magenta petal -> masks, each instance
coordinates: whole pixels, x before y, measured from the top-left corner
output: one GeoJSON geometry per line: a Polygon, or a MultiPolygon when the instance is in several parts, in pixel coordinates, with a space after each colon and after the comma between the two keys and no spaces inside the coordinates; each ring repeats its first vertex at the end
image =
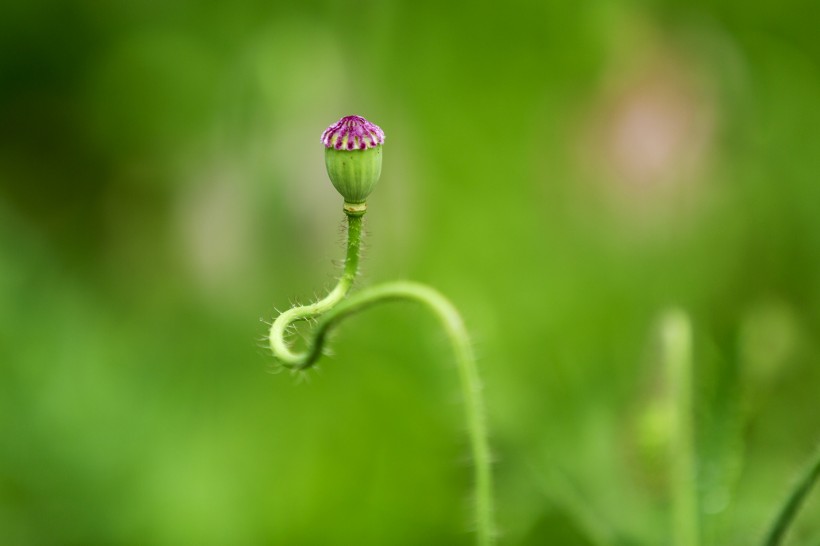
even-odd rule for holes
{"type": "Polygon", "coordinates": [[[384,133],[380,127],[359,116],[351,115],[342,118],[337,122],[329,127],[322,133],[321,140],[325,147],[339,149],[358,150],[376,147],[384,143],[384,133]]]}

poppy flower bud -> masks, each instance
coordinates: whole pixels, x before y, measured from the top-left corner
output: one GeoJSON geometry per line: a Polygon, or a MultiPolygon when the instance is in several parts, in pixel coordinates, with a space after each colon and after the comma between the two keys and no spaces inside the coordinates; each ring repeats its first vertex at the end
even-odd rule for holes
{"type": "Polygon", "coordinates": [[[381,174],[382,156],[382,145],[384,141],[384,132],[376,125],[359,116],[351,115],[342,118],[323,132],[321,140],[325,147],[325,160],[327,171],[332,183],[345,200],[345,212],[363,214],[366,208],[365,201],[373,190],[381,174]]]}

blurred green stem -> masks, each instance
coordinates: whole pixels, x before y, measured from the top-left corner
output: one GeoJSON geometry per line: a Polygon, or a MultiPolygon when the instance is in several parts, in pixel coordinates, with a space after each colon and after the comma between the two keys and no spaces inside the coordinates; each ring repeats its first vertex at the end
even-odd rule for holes
{"type": "Polygon", "coordinates": [[[692,341],[691,326],[687,315],[678,309],[668,313],[663,321],[662,332],[664,358],[671,397],[672,431],[670,447],[673,517],[672,529],[673,533],[673,543],[677,546],[697,546],[700,541],[697,489],[696,458],[694,443],[692,373],[692,341]]]}
{"type": "Polygon", "coordinates": [[[461,316],[449,300],[431,287],[414,282],[398,281],[370,287],[344,299],[355,277],[358,266],[361,232],[361,217],[348,215],[348,233],[347,256],[343,275],[338,284],[327,297],[311,305],[295,307],[281,314],[274,322],[270,331],[270,345],[275,357],[286,367],[303,370],[312,366],[321,355],[329,330],[345,318],[376,304],[399,300],[412,301],[423,304],[438,318],[452,345],[459,376],[474,467],[475,494],[474,507],[478,546],[491,546],[495,541],[494,515],[490,451],[480,381],[470,340],[461,316]],[[319,323],[309,336],[306,351],[294,354],[284,337],[293,322],[317,317],[319,323]]]}
{"type": "Polygon", "coordinates": [[[812,462],[797,482],[790,493],[767,534],[764,544],[766,546],[776,546],[780,544],[788,528],[795,518],[800,508],[814,485],[820,477],[820,450],[819,448],[812,462]]]}

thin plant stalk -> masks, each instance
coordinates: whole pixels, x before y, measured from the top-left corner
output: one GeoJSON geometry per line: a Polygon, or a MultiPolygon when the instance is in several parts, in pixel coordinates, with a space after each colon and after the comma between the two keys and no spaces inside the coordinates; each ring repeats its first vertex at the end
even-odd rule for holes
{"type": "Polygon", "coordinates": [[[770,529],[765,538],[764,546],[778,546],[782,541],[788,529],[795,519],[798,512],[812,488],[817,483],[820,478],[820,448],[818,448],[813,460],[795,484],[772,524],[770,529]]]}

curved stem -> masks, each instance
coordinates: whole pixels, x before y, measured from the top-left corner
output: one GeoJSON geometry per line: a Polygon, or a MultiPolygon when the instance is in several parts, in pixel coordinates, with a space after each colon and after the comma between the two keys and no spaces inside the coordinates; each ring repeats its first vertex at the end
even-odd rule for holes
{"type": "Polygon", "coordinates": [[[312,355],[310,350],[303,353],[296,353],[292,351],[286,340],[286,334],[288,329],[293,323],[313,318],[327,311],[340,302],[345,296],[354,282],[358,269],[361,240],[363,213],[347,213],[348,228],[347,249],[343,272],[337,284],[326,297],[312,304],[301,306],[296,306],[280,314],[275,320],[270,328],[269,337],[270,346],[275,358],[287,367],[302,368],[309,367],[321,354],[312,355]]]}
{"type": "Polygon", "coordinates": [[[776,546],[780,544],[790,525],[793,521],[807,496],[814,485],[820,477],[820,448],[816,454],[814,459],[811,464],[795,485],[772,525],[770,530],[767,534],[764,544],[767,546],[776,546]]]}
{"type": "Polygon", "coordinates": [[[315,332],[315,338],[310,350],[315,354],[319,354],[328,332],[332,327],[348,316],[377,304],[398,300],[415,301],[427,307],[437,317],[444,328],[453,347],[464,403],[474,469],[475,490],[474,507],[477,541],[480,546],[488,546],[494,544],[493,503],[491,461],[481,385],[471,344],[461,316],[451,302],[437,291],[423,284],[404,281],[398,281],[367,288],[343,301],[323,315],[315,332]]]}
{"type": "Polygon", "coordinates": [[[269,335],[271,351],[284,366],[301,370],[311,367],[320,358],[329,330],[346,317],[376,304],[396,300],[408,300],[423,304],[439,319],[453,347],[465,408],[465,413],[474,467],[475,493],[474,508],[478,546],[489,546],[494,544],[493,504],[491,462],[480,381],[470,340],[460,315],[454,306],[441,294],[428,286],[411,282],[393,282],[371,287],[344,299],[354,281],[358,267],[361,236],[361,213],[348,211],[348,230],[347,253],[343,274],[335,288],[323,299],[310,305],[293,307],[279,315],[272,324],[269,335]],[[308,340],[306,350],[301,353],[292,352],[285,338],[288,329],[294,322],[319,317],[317,326],[308,340]]]}

